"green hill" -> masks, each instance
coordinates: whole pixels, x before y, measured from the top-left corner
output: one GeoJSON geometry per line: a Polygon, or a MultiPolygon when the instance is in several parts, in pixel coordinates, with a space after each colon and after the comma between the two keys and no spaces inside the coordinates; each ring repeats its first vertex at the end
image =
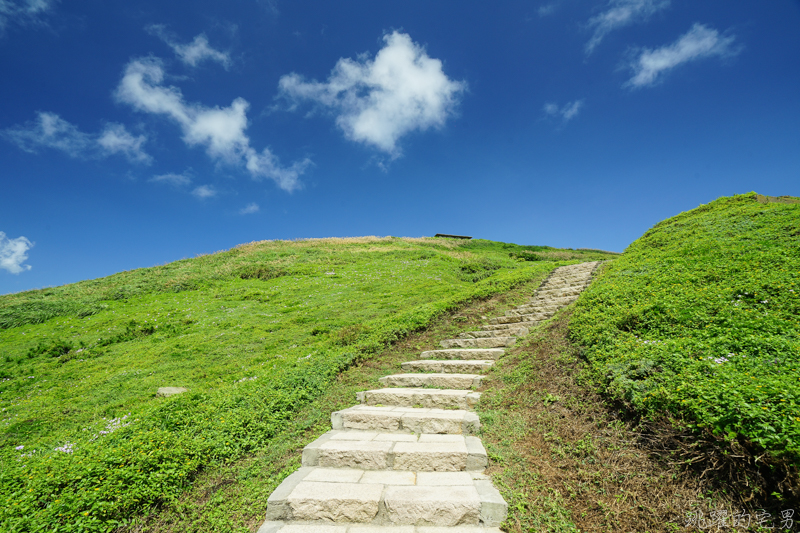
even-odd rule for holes
{"type": "Polygon", "coordinates": [[[616,257],[606,252],[517,245],[478,240],[369,238],[258,242],[240,246],[228,251],[70,285],[0,297],[0,527],[4,531],[106,531],[158,503],[180,495],[199,471],[262,449],[306,403],[325,391],[339,372],[469,302],[503,292],[563,264],[616,257]],[[186,387],[190,392],[169,398],[155,397],[158,387],[186,387]]]}
{"type": "Polygon", "coordinates": [[[628,247],[621,258],[613,262],[579,300],[570,327],[574,339],[585,347],[585,354],[607,393],[649,417],[669,416],[682,421],[697,434],[710,433],[732,462],[759,468],[782,465],[780,476],[791,470],[796,478],[800,455],[800,205],[796,199],[763,197],[752,193],[717,200],[661,222],[628,247]]]}

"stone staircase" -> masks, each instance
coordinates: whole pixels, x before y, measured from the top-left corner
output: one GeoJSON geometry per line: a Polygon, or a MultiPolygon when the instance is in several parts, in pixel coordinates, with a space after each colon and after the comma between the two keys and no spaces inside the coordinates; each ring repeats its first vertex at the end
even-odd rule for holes
{"type": "Polygon", "coordinates": [[[595,262],[556,268],[527,303],[491,320],[478,331],[468,332],[440,343],[442,349],[422,352],[420,360],[402,363],[402,373],[380,378],[382,388],[357,393],[360,404],[331,414],[332,429],[304,448],[301,467],[284,480],[268,499],[266,520],[257,533],[497,533],[508,512],[506,502],[483,471],[489,460],[479,437],[480,422],[473,410],[481,396],[475,390],[485,382],[487,371],[518,338],[528,334],[530,328],[552,316],[556,310],[574,301],[586,286],[599,263],[595,262]]]}

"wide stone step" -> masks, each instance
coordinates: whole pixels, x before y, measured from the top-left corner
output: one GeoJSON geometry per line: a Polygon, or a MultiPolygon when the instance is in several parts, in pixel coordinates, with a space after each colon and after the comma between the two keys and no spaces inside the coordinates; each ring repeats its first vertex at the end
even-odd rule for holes
{"type": "Polygon", "coordinates": [[[523,320],[543,320],[547,318],[561,306],[553,304],[540,304],[534,305],[530,304],[518,308],[506,311],[506,317],[527,317],[523,320]]]}
{"type": "Polygon", "coordinates": [[[490,349],[450,349],[423,351],[420,356],[421,359],[451,359],[474,360],[496,360],[502,356],[505,352],[502,348],[492,348],[490,349]]]}
{"type": "Polygon", "coordinates": [[[477,388],[481,386],[481,382],[485,376],[475,374],[459,373],[440,373],[420,374],[408,373],[406,374],[397,374],[383,377],[379,379],[380,383],[387,387],[434,387],[444,389],[462,389],[477,388]]]}
{"type": "Polygon", "coordinates": [[[357,405],[331,414],[332,429],[353,429],[386,432],[415,433],[452,434],[474,435],[479,431],[480,423],[477,415],[473,412],[465,410],[453,410],[399,407],[383,407],[363,405],[357,405]]]}
{"type": "MultiPolygon", "coordinates": [[[[496,317],[489,320],[489,324],[511,324],[523,322],[539,321],[547,318],[546,313],[541,312],[537,313],[532,313],[515,315],[511,315],[496,317]]],[[[507,311],[507,313],[511,313],[514,311],[507,311]]]]}
{"type": "Polygon", "coordinates": [[[490,480],[481,474],[464,472],[423,472],[367,471],[356,469],[337,469],[302,467],[284,480],[268,499],[267,520],[262,529],[272,521],[284,521],[313,522],[317,527],[312,533],[329,532],[323,527],[326,523],[351,524],[429,526],[451,527],[456,526],[499,526],[507,515],[507,506],[497,490],[492,485],[490,480]]]}
{"type": "Polygon", "coordinates": [[[459,334],[459,338],[480,338],[501,337],[505,336],[520,337],[526,336],[529,332],[529,328],[525,327],[513,327],[502,330],[504,331],[477,331],[463,332],[459,334]]]}
{"type": "Polygon", "coordinates": [[[458,348],[494,348],[509,347],[514,345],[516,338],[512,336],[494,336],[496,337],[478,338],[467,339],[461,338],[444,340],[440,342],[440,346],[445,349],[458,348]]]}
{"type": "Polygon", "coordinates": [[[499,527],[475,526],[434,527],[428,526],[405,526],[383,525],[352,525],[325,523],[314,524],[277,521],[266,521],[256,533],[502,533],[499,527]]]}
{"type": "Polygon", "coordinates": [[[550,298],[558,298],[568,296],[577,296],[585,289],[582,285],[560,288],[556,288],[541,290],[536,292],[534,299],[539,300],[550,298]]]}
{"type": "Polygon", "coordinates": [[[516,322],[512,323],[498,324],[490,324],[482,325],[481,328],[483,330],[493,332],[503,332],[509,329],[513,328],[517,328],[522,325],[527,328],[532,328],[538,325],[542,320],[535,320],[537,321],[516,322]]]}
{"type": "Polygon", "coordinates": [[[475,374],[487,372],[489,368],[494,365],[494,361],[490,360],[423,360],[406,362],[401,364],[401,368],[407,372],[424,372],[447,373],[468,373],[475,374]]]}
{"type": "Polygon", "coordinates": [[[390,406],[447,409],[470,409],[477,405],[481,394],[468,390],[446,389],[404,388],[385,388],[373,390],[357,392],[357,399],[365,405],[374,406],[390,406]]]}
{"type": "Polygon", "coordinates": [[[330,468],[354,468],[365,470],[432,471],[482,471],[487,465],[488,461],[486,452],[479,438],[472,436],[437,434],[424,434],[420,435],[408,434],[333,430],[323,435],[303,449],[302,466],[316,466],[330,468]]]}

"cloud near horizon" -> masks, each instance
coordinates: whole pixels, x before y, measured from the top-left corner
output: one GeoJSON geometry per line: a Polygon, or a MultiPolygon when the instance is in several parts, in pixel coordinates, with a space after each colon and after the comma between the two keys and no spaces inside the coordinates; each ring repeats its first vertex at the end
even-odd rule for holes
{"type": "Polygon", "coordinates": [[[150,164],[153,158],[141,149],[147,138],[143,135],[135,136],[128,132],[124,125],[116,123],[109,123],[100,134],[91,134],[80,131],[76,126],[63,119],[57,113],[39,112],[35,120],[0,131],[0,135],[23,150],[32,153],[37,153],[40,148],[48,148],[60,151],[73,158],[101,158],[116,154],[122,154],[131,162],[150,164]]]}
{"type": "Polygon", "coordinates": [[[594,33],[586,45],[585,50],[587,55],[591,54],[604,38],[612,31],[639,22],[645,22],[657,12],[667,8],[670,4],[670,0],[610,0],[603,12],[591,18],[588,22],[588,26],[594,29],[594,33]]]}
{"type": "Polygon", "coordinates": [[[267,147],[260,153],[250,146],[250,138],[244,133],[248,125],[246,114],[249,104],[244,98],[235,98],[229,107],[206,107],[200,104],[185,102],[179,88],[163,85],[164,73],[162,62],[154,57],[132,60],[126,67],[123,77],[115,93],[116,98],[121,102],[129,104],[137,111],[166,116],[182,128],[184,142],[190,146],[204,146],[209,157],[231,164],[244,166],[255,179],[270,178],[282,189],[290,192],[301,187],[299,177],[311,163],[307,158],[288,167],[281,166],[276,156],[267,147]]]}
{"type": "Polygon", "coordinates": [[[696,22],[692,28],[673,43],[654,50],[646,49],[642,50],[630,65],[635,75],[624,85],[636,88],[657,84],[666,72],[684,63],[710,57],[728,57],[736,55],[741,51],[741,47],[734,47],[735,36],[721,36],[718,31],[696,22]]]}
{"type": "Polygon", "coordinates": [[[178,43],[172,34],[166,30],[165,24],[153,24],[145,28],[147,32],[158,37],[171,48],[182,62],[193,67],[196,66],[205,60],[211,60],[219,63],[226,69],[230,68],[231,62],[229,54],[220,51],[213,48],[209,45],[208,39],[204,33],[198,34],[190,44],[182,44],[178,43]]]}
{"type": "Polygon", "coordinates": [[[402,154],[397,145],[400,138],[415,130],[424,131],[431,127],[441,128],[453,113],[459,101],[459,95],[466,90],[466,82],[450,80],[443,72],[441,60],[429,57],[423,47],[412,41],[409,35],[396,32],[383,36],[385,45],[372,60],[361,56],[357,60],[342,58],[337,62],[327,82],[307,81],[296,72],[281,77],[279,84],[281,95],[293,103],[293,109],[302,101],[310,101],[336,112],[336,123],[348,139],[375,147],[395,158],[402,154]]]}
{"type": "Polygon", "coordinates": [[[0,268],[8,271],[13,274],[18,274],[24,271],[32,269],[30,265],[25,265],[22,263],[28,259],[27,251],[34,246],[33,242],[23,236],[13,239],[9,239],[4,232],[0,231],[0,268]]]}

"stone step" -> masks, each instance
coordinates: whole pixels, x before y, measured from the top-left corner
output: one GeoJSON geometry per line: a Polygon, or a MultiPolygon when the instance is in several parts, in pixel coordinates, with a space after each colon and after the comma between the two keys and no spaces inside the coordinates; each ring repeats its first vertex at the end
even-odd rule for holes
{"type": "Polygon", "coordinates": [[[312,533],[327,533],[327,529],[318,526],[332,523],[348,525],[352,524],[428,526],[450,527],[455,526],[499,526],[507,515],[507,505],[489,479],[481,474],[464,472],[409,472],[301,467],[281,483],[268,499],[267,522],[275,521],[312,522],[318,527],[312,533]]]}
{"type": "Polygon", "coordinates": [[[474,435],[479,431],[480,425],[478,416],[473,412],[465,410],[454,410],[396,407],[382,407],[363,405],[357,405],[331,414],[332,429],[350,429],[386,432],[452,434],[474,435]]]}
{"type": "Polygon", "coordinates": [[[379,378],[380,383],[386,387],[434,387],[442,389],[460,389],[479,388],[485,376],[475,374],[461,373],[431,373],[427,374],[413,373],[408,373],[404,374],[396,374],[379,378]]]}
{"type": "MultiPolygon", "coordinates": [[[[496,317],[489,320],[489,324],[493,325],[498,324],[511,324],[523,322],[539,321],[548,318],[547,313],[534,313],[532,314],[527,314],[511,315],[496,317]]],[[[513,311],[507,311],[508,314],[513,311]]]]}
{"type": "Polygon", "coordinates": [[[519,308],[506,311],[506,317],[528,317],[527,320],[543,320],[547,318],[560,307],[557,305],[543,304],[520,306],[519,308]]]}
{"type": "Polygon", "coordinates": [[[533,299],[537,300],[541,300],[549,298],[557,298],[567,296],[578,296],[584,289],[584,287],[580,285],[575,285],[577,286],[547,289],[537,291],[533,299]]]}
{"type": "Polygon", "coordinates": [[[526,336],[529,332],[529,328],[525,327],[512,327],[502,330],[504,331],[477,331],[463,332],[459,334],[459,338],[483,338],[509,336],[518,337],[526,336]]]}
{"type": "Polygon", "coordinates": [[[302,458],[302,465],[329,468],[354,468],[364,470],[434,471],[482,471],[488,464],[487,454],[479,438],[472,436],[432,434],[413,435],[408,434],[331,430],[304,448],[302,458]]]}
{"type": "Polygon", "coordinates": [[[287,522],[281,521],[266,521],[256,533],[502,533],[499,527],[473,526],[434,527],[428,526],[405,526],[383,525],[360,525],[320,523],[316,524],[287,522]]]}
{"type": "Polygon", "coordinates": [[[492,324],[482,325],[480,329],[491,332],[503,332],[509,329],[518,327],[521,325],[529,329],[534,327],[538,325],[542,320],[535,320],[537,321],[516,322],[512,323],[498,324],[492,324]]]}
{"type": "Polygon", "coordinates": [[[516,338],[512,336],[494,336],[496,337],[478,338],[461,338],[444,340],[440,342],[440,346],[445,349],[458,348],[496,348],[509,347],[514,345],[516,338]]]}
{"type": "Polygon", "coordinates": [[[480,394],[469,390],[449,389],[403,388],[385,388],[373,390],[357,392],[357,398],[363,405],[376,406],[413,407],[443,409],[473,409],[480,399],[480,394]]]}
{"type": "Polygon", "coordinates": [[[496,360],[506,352],[500,348],[494,348],[490,349],[450,349],[423,351],[419,357],[422,359],[451,359],[474,360],[496,360]]]}
{"type": "Polygon", "coordinates": [[[470,373],[474,374],[487,372],[489,368],[494,365],[494,361],[488,360],[422,360],[418,361],[403,362],[400,367],[407,372],[415,372],[456,373],[470,373]]]}

